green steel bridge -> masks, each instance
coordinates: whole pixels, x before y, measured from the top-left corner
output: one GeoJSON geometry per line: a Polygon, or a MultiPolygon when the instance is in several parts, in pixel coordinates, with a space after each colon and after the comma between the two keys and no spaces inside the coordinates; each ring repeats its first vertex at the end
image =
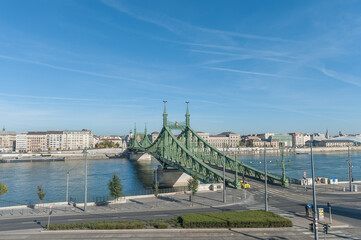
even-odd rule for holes
{"type": "MultiPolygon", "coordinates": [[[[166,102],[164,102],[163,123],[163,127],[155,141],[152,143],[147,135],[146,127],[144,133],[137,133],[135,127],[134,132],[134,137],[131,141],[127,151],[138,153],[147,153],[151,155],[161,163],[165,168],[169,167],[177,169],[187,174],[192,175],[197,174],[201,181],[207,183],[218,183],[223,182],[223,172],[222,172],[224,161],[227,174],[226,179],[226,183],[240,189],[240,184],[238,178],[239,173],[261,180],[265,178],[264,172],[247,165],[242,162],[238,161],[236,156],[233,158],[223,153],[216,148],[212,146],[201,137],[190,127],[190,115],[187,101],[186,117],[185,122],[172,122],[168,121],[168,115],[166,111],[166,102]],[[171,130],[178,130],[182,132],[176,137],[171,130]]],[[[284,186],[288,186],[288,180],[284,174],[281,176],[273,174],[267,173],[267,178],[270,183],[278,183],[284,186]]]]}

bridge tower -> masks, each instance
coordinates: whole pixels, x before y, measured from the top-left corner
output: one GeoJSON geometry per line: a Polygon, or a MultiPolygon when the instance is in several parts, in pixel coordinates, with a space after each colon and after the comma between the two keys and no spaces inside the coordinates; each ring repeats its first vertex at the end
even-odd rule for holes
{"type": "MultiPolygon", "coordinates": [[[[163,158],[165,158],[169,155],[167,153],[168,145],[168,135],[166,135],[168,134],[164,135],[163,148],[163,158]]],[[[167,101],[163,101],[164,103],[163,121],[163,128],[167,128],[167,124],[168,122],[167,117],[168,115],[166,111],[166,105],[167,101]]],[[[163,167],[165,167],[164,164],[163,167]]]]}
{"type": "Polygon", "coordinates": [[[186,141],[186,148],[189,149],[190,149],[190,141],[191,143],[190,134],[190,117],[189,108],[188,104],[189,106],[189,101],[186,102],[187,106],[187,110],[185,115],[186,119],[186,131],[185,135],[186,141]]]}

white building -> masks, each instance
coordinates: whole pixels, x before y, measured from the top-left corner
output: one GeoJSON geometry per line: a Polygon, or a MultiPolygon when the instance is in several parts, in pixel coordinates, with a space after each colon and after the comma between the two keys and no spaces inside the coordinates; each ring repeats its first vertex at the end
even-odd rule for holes
{"type": "Polygon", "coordinates": [[[152,132],[151,135],[151,141],[154,142],[158,137],[160,133],[158,132],[152,132]]]}
{"type": "Polygon", "coordinates": [[[274,133],[260,133],[262,134],[258,134],[256,135],[262,139],[260,140],[267,140],[271,137],[275,135],[274,133]]]}
{"type": "Polygon", "coordinates": [[[63,131],[47,131],[46,137],[47,139],[47,148],[49,151],[54,150],[61,150],[62,148],[62,143],[63,131]]]}
{"type": "Polygon", "coordinates": [[[301,133],[290,133],[290,134],[292,137],[292,146],[297,147],[306,145],[305,144],[304,135],[301,133]]]}
{"type": "Polygon", "coordinates": [[[0,132],[0,148],[1,152],[11,152],[15,150],[16,140],[16,132],[12,131],[6,131],[4,130],[0,132]]]}
{"type": "Polygon", "coordinates": [[[90,130],[84,129],[82,130],[67,130],[63,131],[62,140],[62,149],[65,150],[72,150],[88,148],[92,148],[93,146],[93,136],[90,130]]]}
{"type": "Polygon", "coordinates": [[[25,133],[20,133],[22,134],[17,134],[16,137],[16,152],[26,152],[27,150],[27,134],[25,133]]]}

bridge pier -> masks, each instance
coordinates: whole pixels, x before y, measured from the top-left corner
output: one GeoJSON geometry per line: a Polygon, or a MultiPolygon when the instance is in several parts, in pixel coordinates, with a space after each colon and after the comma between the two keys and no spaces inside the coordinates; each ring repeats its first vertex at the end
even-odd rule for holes
{"type": "Polygon", "coordinates": [[[161,167],[159,167],[157,171],[159,186],[160,187],[180,187],[187,186],[188,184],[188,180],[191,179],[191,176],[183,172],[176,169],[165,169],[161,167]]]}
{"type": "Polygon", "coordinates": [[[130,152],[129,155],[129,159],[135,161],[150,161],[151,159],[151,155],[147,153],[138,153],[130,152]]]}

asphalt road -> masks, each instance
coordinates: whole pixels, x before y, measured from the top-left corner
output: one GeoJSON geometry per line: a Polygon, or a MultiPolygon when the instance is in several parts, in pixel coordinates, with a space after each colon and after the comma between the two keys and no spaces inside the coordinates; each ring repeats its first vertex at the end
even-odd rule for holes
{"type": "MultiPolygon", "coordinates": [[[[262,209],[264,202],[264,190],[262,182],[250,180],[251,186],[250,192],[253,194],[253,201],[242,205],[234,205],[221,207],[205,208],[164,209],[134,212],[121,212],[105,213],[101,214],[97,213],[79,213],[72,215],[52,215],[50,224],[61,223],[92,222],[99,221],[133,220],[140,219],[146,220],[158,218],[166,219],[178,216],[184,213],[197,212],[208,212],[252,209],[252,206],[262,209]]],[[[361,193],[335,192],[321,192],[317,194],[318,207],[324,207],[326,219],[328,215],[327,201],[332,203],[332,214],[334,219],[353,227],[354,234],[359,234],[361,223],[361,193]]],[[[304,206],[307,202],[312,204],[312,191],[306,191],[301,188],[292,188],[288,189],[277,186],[269,185],[269,205],[275,208],[295,214],[302,214],[305,210],[304,206]]],[[[9,231],[36,230],[42,230],[46,225],[48,220],[48,216],[32,216],[28,217],[4,218],[0,219],[0,236],[5,236],[1,232],[5,233],[9,231]]],[[[229,239],[233,239],[233,235],[229,235],[229,239]]],[[[242,236],[246,239],[246,236],[242,236]]]]}

